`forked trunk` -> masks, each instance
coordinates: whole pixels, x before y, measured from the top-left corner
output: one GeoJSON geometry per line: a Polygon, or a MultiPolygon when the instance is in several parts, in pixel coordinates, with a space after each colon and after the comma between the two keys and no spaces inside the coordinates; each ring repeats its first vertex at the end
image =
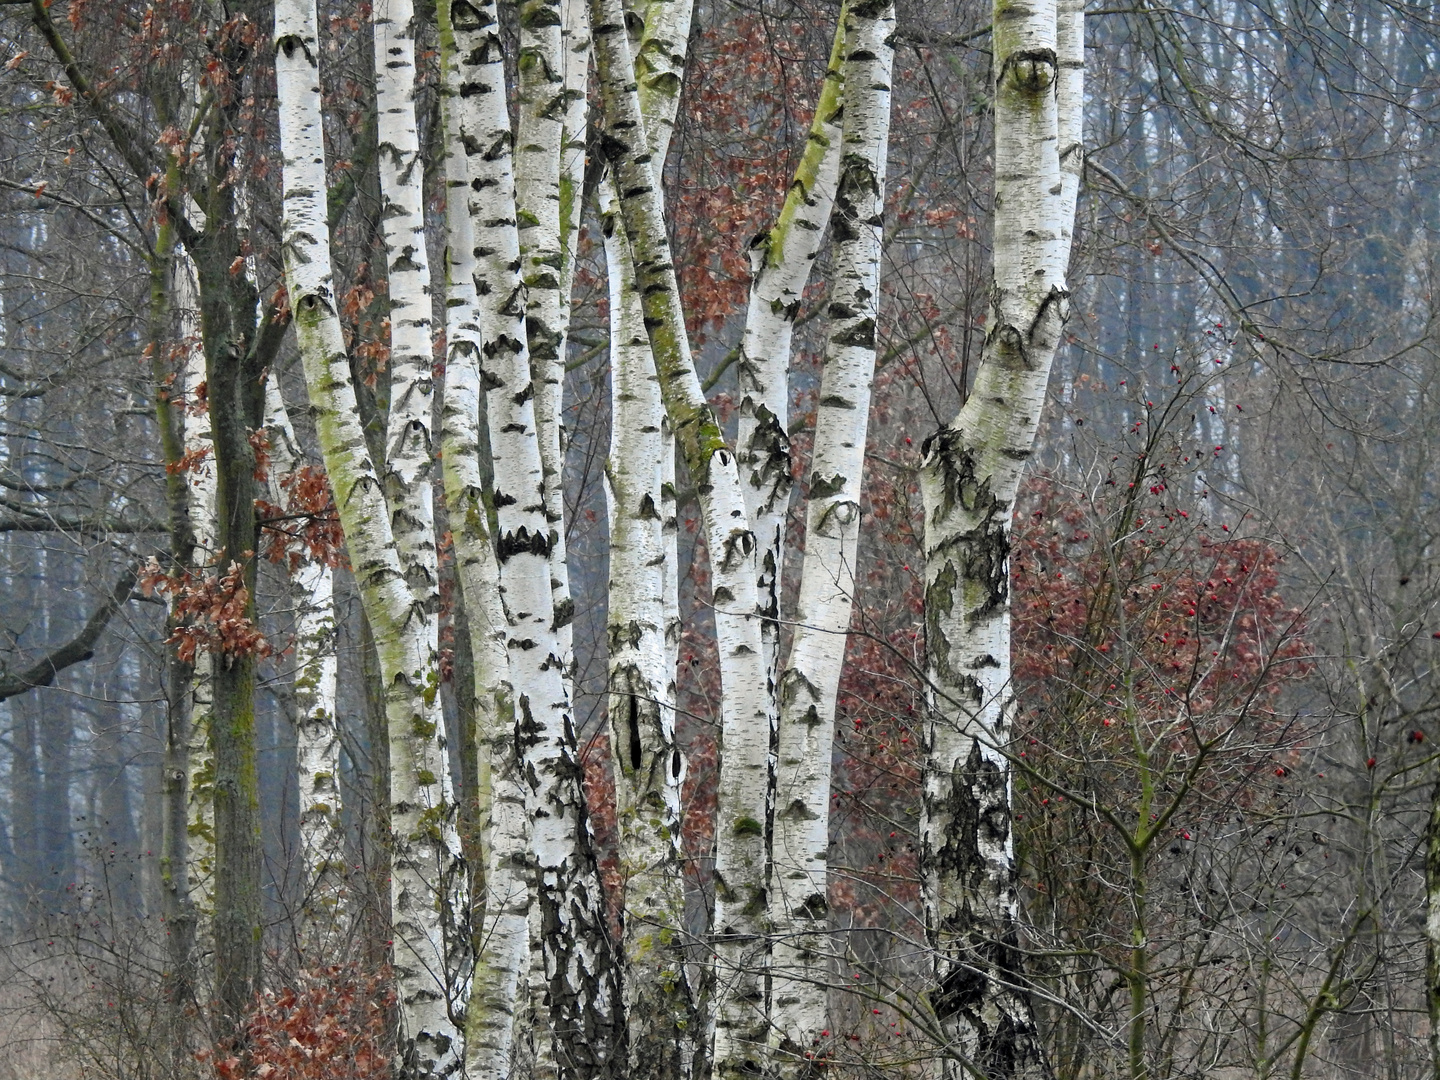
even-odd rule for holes
{"type": "Polygon", "coordinates": [[[830,779],[838,693],[853,602],[861,520],[862,485],[879,312],[881,250],[895,16],[892,1],[852,0],[844,14],[843,115],[839,179],[831,220],[834,272],[827,313],[830,321],[817,412],[806,518],[805,549],[791,653],[779,682],[780,713],[773,865],[775,943],[772,958],[772,1024],[780,1044],[780,1075],[808,1076],[828,1052],[828,993],[834,967],[829,934],[828,883],[830,779]]]}
{"type": "Polygon", "coordinates": [[[1013,501],[1039,425],[1048,376],[1068,309],[1066,272],[1078,181],[1083,64],[1083,10],[1072,0],[1059,13],[1054,0],[1020,8],[1002,0],[995,5],[992,70],[996,81],[994,255],[992,299],[983,354],[973,387],[955,422],[926,440],[921,476],[925,504],[926,612],[932,699],[922,818],[923,888],[938,981],[932,1004],[949,1042],[948,1076],[972,1069],[994,1077],[1048,1077],[1025,984],[1012,827],[1010,746],[1012,717],[1009,557],[1013,501]]]}

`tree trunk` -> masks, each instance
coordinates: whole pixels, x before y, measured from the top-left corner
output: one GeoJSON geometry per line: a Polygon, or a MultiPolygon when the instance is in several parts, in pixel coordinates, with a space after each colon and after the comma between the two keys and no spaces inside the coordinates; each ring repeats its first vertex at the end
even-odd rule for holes
{"type": "MultiPolygon", "coordinates": [[[[191,665],[182,661],[175,646],[163,647],[163,670],[159,679],[165,708],[159,855],[160,912],[166,925],[169,968],[166,988],[168,1037],[172,1050],[172,1065],[178,1062],[184,1045],[181,1008],[194,994],[193,954],[195,915],[188,880],[188,801],[190,718],[188,694],[193,674],[191,665]]],[[[194,537],[189,515],[190,498],[186,474],[177,467],[185,452],[183,424],[173,405],[170,384],[173,373],[169,357],[172,334],[172,276],[175,264],[176,243],[174,222],[166,221],[158,227],[151,273],[148,343],[154,409],[166,471],[165,492],[172,570],[191,566],[194,556],[194,537]]],[[[166,179],[172,186],[178,183],[178,165],[172,154],[166,179]]],[[[173,610],[166,613],[166,639],[172,638],[177,625],[173,610]]]]}
{"type": "MultiPolygon", "coordinates": [[[[256,291],[246,275],[231,270],[241,253],[233,189],[221,181],[235,168],[233,132],[239,101],[215,109],[206,139],[207,170],[213,181],[206,188],[205,234],[191,254],[198,276],[201,337],[205,358],[210,427],[215,466],[217,569],[240,618],[252,629],[256,623],[255,594],[257,523],[254,504],[258,491],[252,436],[263,422],[263,362],[257,352],[256,291]]],[[[226,628],[220,626],[221,644],[212,654],[210,747],[214,755],[215,876],[213,929],[216,961],[216,988],[222,1036],[241,1037],[240,1025],[259,986],[261,951],[261,851],[254,700],[257,647],[244,641],[231,641],[226,628]]],[[[243,51],[226,58],[233,69],[244,65],[243,51]]]]}
{"type": "MultiPolygon", "coordinates": [[[[299,796],[299,836],[302,867],[300,921],[297,931],[304,946],[319,952],[335,929],[344,899],[344,840],[341,822],[339,775],[340,740],[337,716],[338,676],[333,571],[324,561],[317,561],[297,542],[291,542],[292,556],[300,560],[290,571],[289,590],[294,614],[297,789],[299,796]]],[[[299,445],[275,376],[269,372],[265,381],[267,430],[271,457],[269,476],[272,502],[285,506],[284,479],[294,477],[301,463],[299,445]]]]}
{"type": "Polygon", "coordinates": [[[475,241],[472,227],[470,158],[509,133],[472,126],[484,118],[483,105],[504,105],[504,75],[494,1],[451,3],[439,3],[446,136],[447,226],[447,358],[442,440],[445,492],[470,643],[474,684],[461,690],[474,695],[477,850],[481,870],[474,878],[482,886],[472,905],[477,927],[477,955],[466,1019],[466,1072],[473,1078],[507,1078],[511,1073],[522,974],[528,965],[530,898],[527,875],[530,836],[516,746],[515,715],[506,645],[507,626],[480,462],[483,443],[480,360],[486,342],[483,313],[475,283],[475,241]]]}
{"type": "Polygon", "coordinates": [[[758,542],[757,565],[765,664],[771,694],[777,690],[780,659],[780,605],[783,588],[784,541],[792,486],[789,435],[789,366],[794,321],[832,210],[839,174],[841,151],[840,97],[843,82],[842,59],[847,8],[842,6],[826,75],[802,157],[776,223],[752,242],[750,251],[753,273],[737,371],[740,393],[737,447],[748,511],[758,542]]]}
{"type": "Polygon", "coordinates": [[[604,1076],[614,1067],[619,1046],[619,973],[613,960],[586,811],[574,725],[571,717],[562,634],[569,620],[552,593],[556,524],[550,515],[537,400],[545,367],[531,364],[526,338],[544,328],[527,326],[520,243],[499,43],[492,7],[468,5],[464,20],[456,3],[451,12],[466,79],[497,88],[493,93],[461,94],[461,126],[471,170],[471,225],[479,258],[475,279],[483,338],[481,382],[486,389],[497,525],[494,541],[508,624],[505,629],[518,747],[523,756],[526,808],[530,824],[531,951],[540,954],[544,978],[538,987],[531,979],[528,1038],[535,1060],[533,1075],[604,1076]],[[552,1032],[567,1033],[555,1043],[552,1032]]]}
{"type": "MultiPolygon", "coordinates": [[[[276,6],[275,42],[283,166],[286,277],[319,440],[376,649],[384,689],[390,759],[393,955],[402,1026],[400,1053],[403,1069],[412,1076],[449,1075],[460,1067],[463,1044],[451,1014],[449,997],[466,983],[468,940],[446,930],[462,907],[463,873],[449,792],[430,597],[435,578],[427,575],[423,522],[405,521],[405,543],[398,543],[390,527],[395,508],[387,504],[365,442],[334,295],[326,224],[324,155],[314,0],[287,0],[276,6]]],[[[405,441],[391,453],[408,464],[391,466],[391,476],[410,466],[419,478],[428,474],[428,462],[419,466],[417,446],[428,454],[428,358],[423,376],[412,352],[407,366],[415,375],[394,408],[410,420],[391,427],[405,441]]],[[[409,32],[408,11],[400,27],[377,26],[377,56],[412,47],[411,39],[387,35],[409,32]]],[[[390,240],[396,262],[404,262],[406,244],[423,246],[423,232],[390,240]]],[[[401,98],[413,121],[408,85],[392,74],[388,96],[401,98]]],[[[413,162],[415,148],[394,151],[413,162]]],[[[402,265],[399,273],[420,275],[402,265]]]]}
{"type": "MultiPolygon", "coordinates": [[[[562,414],[569,297],[562,293],[562,226],[562,188],[561,167],[567,109],[573,100],[567,98],[563,0],[523,0],[519,5],[520,41],[517,94],[518,110],[514,164],[516,216],[520,242],[521,278],[525,290],[527,346],[535,397],[534,411],[544,472],[545,515],[549,524],[549,555],[555,631],[568,683],[572,654],[573,601],[570,594],[565,543],[563,473],[565,442],[562,414]]],[[[566,209],[575,214],[579,208],[572,202],[566,209]]]]}
{"type": "Polygon", "coordinates": [[[684,758],[675,742],[675,716],[666,663],[662,526],[660,514],[663,406],[633,271],[611,179],[601,182],[601,212],[609,279],[612,383],[611,449],[606,475],[611,539],[608,620],[610,745],[615,772],[619,858],[625,898],[622,918],[626,962],[625,1004],[631,1070],[642,1076],[686,1076],[693,1066],[696,1014],[683,960],[685,892],[679,850],[684,758]]]}
{"type": "MultiPolygon", "coordinates": [[[[205,358],[200,339],[199,306],[194,262],[182,248],[172,258],[171,285],[178,322],[178,348],[183,358],[176,383],[181,406],[181,429],[186,465],[176,469],[187,489],[187,557],[178,569],[203,576],[218,559],[216,528],[217,493],[216,466],[210,423],[205,358]]],[[[183,750],[185,770],[184,792],[187,803],[187,888],[197,936],[209,924],[214,902],[215,842],[213,805],[215,764],[210,735],[213,689],[213,658],[207,650],[196,651],[189,673],[186,738],[183,750]]]]}
{"type": "Polygon", "coordinates": [[[996,1078],[1048,1076],[1024,979],[1010,805],[1011,773],[1007,757],[1013,712],[1010,658],[1009,541],[1013,500],[1040,421],[1048,375],[1069,305],[1065,276],[1078,180],[1084,13],[1071,2],[1060,19],[1053,0],[1022,9],[999,0],[994,12],[993,71],[996,82],[994,256],[992,299],[982,360],[971,392],[954,423],[926,440],[920,479],[925,502],[926,612],[932,699],[922,821],[922,880],[938,984],[931,1004],[950,1044],[947,1075],[971,1069],[996,1078]]]}
{"type": "Polygon", "coordinates": [[[838,693],[853,603],[860,534],[862,485],[879,311],[881,251],[893,57],[894,6],[886,0],[852,0],[844,12],[843,130],[840,142],[840,173],[831,220],[834,272],[828,307],[830,321],[817,412],[806,518],[806,540],[794,634],[788,663],[780,678],[777,788],[773,856],[775,946],[772,958],[772,1023],[781,1048],[781,1075],[807,1076],[827,1051],[828,995],[833,966],[829,937],[828,876],[830,781],[838,693]]]}
{"type": "Polygon", "coordinates": [[[755,537],[750,529],[736,460],[704,395],[691,358],[659,192],[638,98],[622,6],[617,0],[591,0],[592,25],[606,120],[602,151],[620,194],[620,213],[633,256],[645,320],[669,418],[698,493],[713,572],[713,592],[722,688],[721,743],[713,957],[717,966],[714,1066],[718,1077],[727,1078],[760,1069],[768,1027],[765,996],[767,836],[771,715],[757,610],[755,537]]]}

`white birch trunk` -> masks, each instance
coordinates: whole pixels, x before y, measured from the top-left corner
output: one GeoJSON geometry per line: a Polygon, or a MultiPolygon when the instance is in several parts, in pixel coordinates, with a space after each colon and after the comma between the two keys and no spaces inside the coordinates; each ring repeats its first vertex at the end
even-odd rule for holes
{"type": "MultiPolygon", "coordinates": [[[[571,664],[573,603],[569,589],[564,523],[563,471],[565,444],[562,409],[569,294],[562,293],[562,195],[561,166],[567,107],[576,100],[567,96],[563,24],[564,0],[522,0],[519,6],[520,32],[517,97],[519,106],[515,160],[515,195],[520,242],[521,278],[526,290],[526,329],[529,360],[533,372],[535,411],[544,476],[545,513],[549,524],[549,553],[555,632],[568,679],[571,664]]],[[[575,215],[580,208],[572,202],[569,211],[575,215]]]]}
{"type": "MultiPolygon", "coordinates": [[[[301,912],[305,939],[310,946],[322,946],[325,932],[335,929],[343,901],[344,877],[344,845],[340,816],[339,757],[340,746],[337,720],[338,656],[336,651],[332,569],[324,564],[305,561],[293,570],[289,584],[295,619],[295,689],[297,752],[297,789],[300,798],[299,835],[303,872],[301,912]]],[[[266,427],[270,445],[271,464],[269,475],[272,502],[284,506],[283,478],[292,475],[300,464],[299,445],[274,373],[266,375],[266,427]]]]}
{"type": "MultiPolygon", "coordinates": [[[[609,723],[618,802],[619,854],[626,895],[623,924],[626,965],[625,998],[630,1067],[640,1075],[689,1076],[694,1066],[699,1025],[684,956],[684,884],[680,846],[680,800],[686,764],[675,742],[675,655],[679,643],[678,580],[668,548],[674,549],[673,448],[635,281],[634,264],[619,213],[613,178],[607,176],[599,189],[609,283],[612,386],[612,434],[607,491],[611,529],[609,608],[609,723]],[[662,520],[669,479],[670,530],[662,520]],[[669,453],[669,476],[662,465],[669,453]]],[[[651,62],[639,79],[639,96],[657,189],[678,102],[693,5],[691,0],[656,0],[646,6],[638,51],[651,62]]]]}
{"type": "Polygon", "coordinates": [[[314,0],[279,0],[275,15],[277,88],[283,157],[284,218],[282,227],[288,288],[318,437],[378,655],[384,689],[391,758],[393,957],[402,1029],[400,1051],[405,1067],[420,1075],[451,1075],[462,1066],[462,1041],[451,1016],[449,995],[466,977],[466,940],[446,934],[446,924],[463,906],[463,872],[449,795],[435,653],[424,597],[429,583],[419,580],[419,596],[405,580],[409,567],[391,530],[392,514],[364,440],[336,304],[326,228],[326,185],[314,0]]]}
{"type": "Polygon", "coordinates": [[[693,1067],[696,1028],[693,1002],[684,964],[684,887],[679,848],[684,759],[675,741],[675,711],[669,683],[665,630],[664,549],[660,514],[663,405],[628,249],[611,180],[607,177],[599,187],[609,280],[612,399],[611,446],[607,482],[611,542],[608,621],[609,689],[608,716],[616,785],[620,867],[625,890],[623,929],[626,961],[625,1000],[631,1070],[641,1076],[687,1076],[693,1067]]]}
{"type": "Polygon", "coordinates": [[[825,79],[809,132],[806,148],[775,225],[755,239],[751,247],[753,275],[737,371],[740,393],[737,445],[747,508],[758,542],[757,567],[765,663],[772,695],[778,678],[784,540],[792,483],[788,424],[790,352],[794,321],[834,203],[841,153],[840,97],[843,74],[841,68],[846,9],[842,7],[825,79]]]}
{"type": "MultiPolygon", "coordinates": [[[[201,406],[207,369],[200,338],[198,286],[193,263],[182,247],[177,246],[172,257],[172,288],[179,321],[180,346],[185,352],[177,391],[184,406],[181,425],[184,452],[195,465],[186,475],[189,488],[187,510],[195,546],[192,570],[202,576],[221,554],[217,549],[217,478],[207,405],[201,406]]],[[[187,869],[190,901],[197,917],[197,934],[201,935],[214,907],[215,838],[214,805],[215,760],[210,741],[213,654],[202,648],[195,653],[190,684],[186,795],[187,803],[187,869]]]]}
{"type": "Polygon", "coordinates": [[[483,152],[479,141],[465,138],[461,120],[461,100],[487,93],[504,102],[503,66],[493,3],[439,4],[446,139],[448,289],[446,302],[448,351],[442,425],[442,458],[446,497],[473,657],[478,789],[478,834],[484,890],[473,905],[481,930],[466,1020],[466,1075],[473,1080],[504,1080],[511,1075],[521,975],[529,961],[530,895],[527,880],[529,830],[516,747],[514,712],[506,647],[507,629],[479,464],[482,445],[480,357],[485,343],[483,314],[475,286],[475,241],[470,219],[471,155],[483,152]],[[455,23],[467,37],[464,56],[456,45],[455,23]]]}
{"type": "Polygon", "coordinates": [[[766,691],[755,577],[755,538],[749,527],[736,461],[705,398],[691,358],[651,155],[642,119],[620,0],[591,0],[592,29],[607,121],[602,147],[620,196],[621,216],[632,252],[650,342],[668,414],[699,495],[710,555],[722,689],[722,743],[717,830],[714,947],[716,982],[714,1065],[717,1077],[737,1076],[761,1068],[767,1031],[764,978],[766,943],[766,827],[769,767],[770,699],[766,691]]]}
{"type": "Polygon", "coordinates": [[[639,42],[634,55],[638,99],[657,185],[663,203],[663,172],[674,127],[683,83],[690,31],[693,18],[694,0],[648,0],[643,4],[644,20],[639,42]]]}
{"type": "Polygon", "coordinates": [[[992,1077],[1043,1077],[1049,1074],[1039,1047],[1032,1006],[1024,988],[1007,756],[1012,720],[1009,552],[1013,500],[1040,421],[1048,375],[1069,305],[1065,275],[1078,179],[1083,67],[1083,12],[1071,2],[1059,20],[1055,0],[1020,8],[1001,0],[995,4],[993,55],[996,96],[994,274],[986,343],[973,388],[954,423],[927,440],[921,478],[926,510],[926,614],[933,701],[922,817],[922,863],[927,922],[936,958],[935,1014],[950,1041],[947,1075],[974,1070],[992,1077]]]}
{"type": "Polygon", "coordinates": [[[844,13],[844,99],[841,171],[831,219],[834,271],[828,306],[829,326],[818,406],[806,517],[806,542],[791,653],[779,683],[780,712],[773,864],[775,938],[772,959],[772,1024],[780,1047],[780,1075],[805,1076],[828,1051],[828,992],[832,974],[832,951],[829,944],[828,871],[830,782],[837,699],[854,597],[864,463],[879,310],[881,251],[895,21],[893,2],[854,0],[844,13]]]}
{"type": "Polygon", "coordinates": [[[461,138],[469,152],[472,192],[470,212],[477,261],[475,281],[483,340],[481,382],[486,389],[498,527],[494,541],[507,620],[506,639],[519,745],[523,753],[526,807],[531,824],[532,950],[544,949],[542,999],[530,1001],[536,1020],[533,1076],[589,1077],[606,1073],[620,1044],[618,980],[605,925],[604,904],[589,829],[552,586],[552,523],[546,515],[546,477],[536,416],[536,387],[527,347],[525,285],[517,273],[521,258],[499,38],[492,7],[471,6],[477,17],[463,20],[452,7],[459,55],[466,65],[489,65],[474,77],[496,88],[493,92],[460,95],[461,138]],[[551,1030],[566,1033],[551,1053],[551,1030]]]}
{"type": "Polygon", "coordinates": [[[382,226],[386,252],[390,317],[390,392],[384,484],[391,515],[391,527],[409,586],[420,606],[414,617],[425,620],[438,655],[438,573],[432,485],[434,388],[432,362],[432,300],[424,217],[424,173],[415,108],[415,17],[411,0],[384,0],[376,5],[373,22],[382,226]]]}
{"type": "MultiPolygon", "coordinates": [[[[561,242],[561,257],[559,281],[561,333],[567,340],[575,269],[575,254],[583,210],[588,122],[588,81],[591,51],[589,12],[586,0],[564,0],[562,42],[564,57],[564,82],[565,108],[562,132],[559,186],[561,242]]],[[[560,352],[563,358],[566,351],[562,345],[560,352]]]]}

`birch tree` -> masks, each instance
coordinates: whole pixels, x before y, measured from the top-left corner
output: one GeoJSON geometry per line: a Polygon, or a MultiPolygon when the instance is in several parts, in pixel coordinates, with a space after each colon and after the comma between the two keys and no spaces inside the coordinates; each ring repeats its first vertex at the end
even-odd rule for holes
{"type": "Polygon", "coordinates": [[[736,459],[701,388],[690,351],[659,192],[646,139],[623,12],[616,0],[592,0],[592,29],[606,121],[602,150],[619,192],[620,215],[631,249],[650,345],[677,444],[696,485],[711,562],[722,689],[720,819],[717,823],[714,934],[717,975],[714,1009],[713,1069],[723,1078],[759,1068],[768,1026],[763,991],[763,960],[766,949],[765,893],[767,865],[765,822],[768,816],[770,707],[757,607],[755,534],[750,530],[736,459]]]}
{"type": "MultiPolygon", "coordinates": [[[[564,629],[569,615],[556,607],[554,521],[549,517],[537,383],[550,369],[531,363],[525,299],[528,285],[521,272],[520,221],[498,27],[492,7],[452,4],[450,14],[460,60],[459,132],[469,176],[468,224],[477,254],[473,270],[480,339],[480,383],[485,386],[496,517],[493,545],[505,607],[505,645],[515,720],[515,741],[524,760],[524,799],[531,837],[527,860],[531,948],[542,960],[530,968],[543,974],[528,1006],[536,1026],[524,1033],[539,1067],[555,1061],[563,1076],[605,1070],[618,1044],[618,973],[611,955],[580,777],[576,733],[570,709],[564,629]],[[554,1030],[575,1033],[556,1041],[554,1030]]],[[[551,165],[559,173],[558,143],[551,165]]]]}
{"type": "Polygon", "coordinates": [[[1013,502],[1037,432],[1048,376],[1068,310],[1066,276],[1082,152],[1083,7],[1070,0],[1018,7],[1002,1],[995,5],[992,36],[996,143],[992,296],[982,359],[969,395],[955,420],[925,441],[921,480],[925,503],[925,608],[934,717],[929,727],[922,824],[922,868],[927,924],[936,958],[935,1014],[947,1038],[947,1070],[958,1076],[962,1066],[991,1076],[1043,1077],[1047,1072],[1024,980],[1010,803],[1011,773],[1007,752],[1014,706],[1010,676],[1009,542],[1013,502]]]}
{"type": "MultiPolygon", "coordinates": [[[[209,434],[204,357],[199,341],[198,306],[193,264],[183,251],[176,253],[172,274],[173,301],[179,316],[179,346],[184,357],[177,388],[182,412],[181,426],[188,497],[186,505],[190,536],[194,542],[193,570],[201,575],[216,560],[216,491],[213,446],[209,434]]],[[[196,654],[190,676],[188,737],[186,742],[187,870],[189,901],[202,922],[212,911],[214,862],[214,757],[209,744],[212,684],[212,655],[203,649],[196,654]]]]}
{"type": "MultiPolygon", "coordinates": [[[[338,725],[338,657],[336,651],[333,569],[323,561],[299,549],[299,541],[288,541],[284,548],[290,571],[289,591],[294,612],[294,630],[297,787],[300,797],[299,834],[301,867],[301,931],[310,947],[322,947],[325,933],[333,928],[343,900],[344,841],[340,812],[340,733],[338,725]]],[[[266,429],[271,463],[269,473],[272,502],[279,507],[287,504],[286,485],[300,482],[301,448],[275,375],[266,376],[266,429]]]]}
{"type": "MultiPolygon", "coordinates": [[[[385,488],[370,457],[358,413],[333,284],[325,200],[325,164],[314,0],[286,0],[276,5],[274,36],[283,164],[286,277],[318,437],[378,655],[384,689],[391,765],[393,952],[401,1019],[401,1059],[418,1074],[450,1075],[460,1067],[464,1045],[450,1009],[452,992],[466,977],[465,941],[447,934],[446,921],[463,906],[459,847],[449,794],[433,629],[433,533],[423,537],[425,518],[402,520],[403,543],[392,534],[391,522],[406,517],[387,502],[385,488]]],[[[395,404],[405,423],[392,425],[392,455],[422,474],[429,470],[429,418],[419,400],[428,397],[428,332],[423,348],[415,341],[407,363],[396,363],[397,379],[409,379],[395,404]],[[415,352],[425,359],[423,374],[415,352]]],[[[408,18],[403,26],[377,31],[377,56],[407,49],[408,18]]],[[[406,246],[423,248],[423,232],[395,232],[390,246],[397,263],[404,263],[406,246]]],[[[396,83],[389,90],[403,126],[410,88],[396,83]]],[[[428,325],[429,315],[415,302],[404,335],[428,325]]],[[[410,505],[406,513],[423,516],[424,506],[410,505]]],[[[406,274],[422,274],[401,264],[402,285],[406,274]]],[[[393,151],[404,158],[404,143],[393,151]]],[[[419,168],[411,153],[408,167],[419,168]]]]}
{"type": "Polygon", "coordinates": [[[779,681],[778,773],[774,838],[775,934],[772,1023],[790,1072],[805,1076],[827,1029],[831,957],[829,942],[828,855],[830,844],[830,772],[839,686],[853,604],[860,533],[863,472],[879,316],[881,251],[895,14],[892,3],[852,1],[843,13],[843,126],[838,148],[839,176],[831,219],[833,274],[827,311],[829,324],[819,396],[806,515],[805,550],[791,651],[779,681]]]}

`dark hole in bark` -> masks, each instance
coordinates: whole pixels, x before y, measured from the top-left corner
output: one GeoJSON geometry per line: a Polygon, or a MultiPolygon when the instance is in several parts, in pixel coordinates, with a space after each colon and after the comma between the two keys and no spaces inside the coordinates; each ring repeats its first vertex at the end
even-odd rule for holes
{"type": "Polygon", "coordinates": [[[629,749],[632,769],[638,770],[641,765],[642,751],[639,721],[639,705],[637,699],[634,695],[629,695],[628,703],[629,749]]]}

